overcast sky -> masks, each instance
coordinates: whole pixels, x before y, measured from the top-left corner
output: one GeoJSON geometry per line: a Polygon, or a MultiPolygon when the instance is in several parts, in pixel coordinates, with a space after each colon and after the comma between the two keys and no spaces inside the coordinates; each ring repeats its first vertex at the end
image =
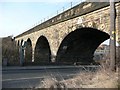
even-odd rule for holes
{"type": "Polygon", "coordinates": [[[58,0],[57,0],[53,2],[53,0],[49,1],[51,0],[46,0],[46,1],[44,0],[40,2],[38,2],[35,0],[37,2],[35,2],[28,0],[24,0],[24,2],[21,0],[22,1],[15,0],[17,1],[13,0],[10,3],[10,0],[6,0],[2,1],[2,0],[0,2],[0,37],[5,37],[11,35],[15,36],[24,32],[37,25],[41,23],[41,19],[43,23],[45,17],[45,20],[54,16],[57,14],[57,10],[59,14],[61,12],[63,11],[63,6],[65,10],[69,8],[70,8],[71,4],[70,1],[74,2],[73,3],[73,6],[79,3],[81,2],[77,0],[76,1],[74,0],[69,0],[67,1],[63,0],[59,0],[59,3],[58,0]]]}

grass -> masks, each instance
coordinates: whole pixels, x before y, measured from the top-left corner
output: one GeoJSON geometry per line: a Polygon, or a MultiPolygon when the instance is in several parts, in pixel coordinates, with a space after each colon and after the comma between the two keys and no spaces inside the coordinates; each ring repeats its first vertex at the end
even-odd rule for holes
{"type": "Polygon", "coordinates": [[[120,89],[120,84],[118,84],[118,72],[114,73],[116,72],[111,72],[111,71],[106,69],[102,67],[102,68],[97,71],[98,72],[85,71],[81,73],[81,72],[77,74],[77,75],[72,78],[66,80],[58,81],[55,77],[51,77],[47,78],[42,81],[42,85],[36,88],[50,88],[50,90],[56,88],[61,88],[65,89],[70,88],[117,88],[119,87],[120,89]]]}

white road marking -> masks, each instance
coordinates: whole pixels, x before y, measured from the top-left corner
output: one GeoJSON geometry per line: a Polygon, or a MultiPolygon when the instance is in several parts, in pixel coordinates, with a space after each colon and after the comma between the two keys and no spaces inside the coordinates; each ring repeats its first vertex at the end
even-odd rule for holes
{"type": "MultiPolygon", "coordinates": [[[[45,77],[38,77],[26,78],[22,78],[12,79],[8,79],[2,80],[3,82],[6,81],[15,81],[22,80],[35,79],[40,79],[49,78],[51,76],[47,76],[45,77]]],[[[65,75],[62,77],[67,76],[70,77],[68,76],[78,75],[76,74],[68,74],[70,75],[65,75]]]]}
{"type": "Polygon", "coordinates": [[[10,81],[17,80],[21,80],[32,79],[36,79],[45,78],[43,77],[34,77],[30,78],[23,78],[11,79],[6,79],[1,81],[10,81]]]}

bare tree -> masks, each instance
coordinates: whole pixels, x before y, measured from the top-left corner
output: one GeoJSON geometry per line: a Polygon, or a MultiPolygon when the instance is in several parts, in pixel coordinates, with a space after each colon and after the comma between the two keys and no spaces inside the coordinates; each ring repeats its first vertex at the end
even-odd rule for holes
{"type": "Polygon", "coordinates": [[[2,59],[3,63],[4,63],[6,59],[7,64],[10,65],[14,65],[18,64],[19,60],[19,50],[18,46],[16,46],[14,39],[11,38],[13,37],[8,36],[10,37],[3,38],[2,41],[2,59]]]}

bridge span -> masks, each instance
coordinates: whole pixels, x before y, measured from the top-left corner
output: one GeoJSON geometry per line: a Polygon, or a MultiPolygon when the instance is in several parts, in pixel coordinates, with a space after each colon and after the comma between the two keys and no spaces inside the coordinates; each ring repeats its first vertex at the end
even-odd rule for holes
{"type": "MultiPolygon", "coordinates": [[[[107,2],[84,2],[69,9],[46,21],[15,37],[16,44],[20,47],[26,46],[25,47],[23,51],[24,53],[24,63],[35,63],[40,65],[41,64],[56,62],[57,63],[68,63],[72,64],[76,62],[77,62],[81,64],[89,64],[94,63],[93,58],[93,56],[94,52],[99,45],[104,41],[110,38],[109,34],[110,32],[110,10],[109,3],[107,2]]],[[[115,4],[116,8],[116,38],[118,43],[120,43],[120,35],[119,37],[120,31],[120,2],[119,2],[115,4]]]]}

